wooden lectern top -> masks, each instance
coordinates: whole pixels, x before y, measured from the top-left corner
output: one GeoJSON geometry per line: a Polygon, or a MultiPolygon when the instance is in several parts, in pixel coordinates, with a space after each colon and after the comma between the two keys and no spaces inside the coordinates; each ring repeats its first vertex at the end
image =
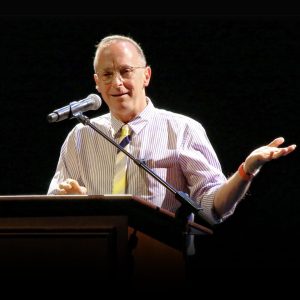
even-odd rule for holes
{"type": "MultiPolygon", "coordinates": [[[[105,194],[107,195],[4,195],[0,196],[0,217],[15,216],[45,215],[109,215],[113,214],[118,215],[126,215],[130,218],[134,217],[142,222],[142,218],[158,218],[154,221],[161,222],[165,222],[164,226],[169,222],[176,226],[182,227],[182,222],[176,219],[175,214],[165,209],[159,207],[137,196],[125,194],[119,195],[105,194]]],[[[200,234],[211,234],[214,232],[209,228],[194,222],[187,222],[189,228],[194,230],[200,234]]]]}

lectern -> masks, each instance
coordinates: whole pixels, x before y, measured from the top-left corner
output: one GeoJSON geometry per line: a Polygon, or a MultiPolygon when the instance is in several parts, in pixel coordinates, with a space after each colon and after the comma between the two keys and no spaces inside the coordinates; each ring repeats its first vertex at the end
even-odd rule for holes
{"type": "Polygon", "coordinates": [[[185,279],[186,264],[186,257],[189,253],[192,239],[195,235],[207,235],[212,234],[212,230],[207,227],[191,222],[182,222],[172,213],[156,206],[136,196],[128,195],[92,195],[86,196],[76,195],[72,196],[44,195],[18,195],[14,196],[0,196],[0,250],[1,278],[6,276],[12,279],[60,279],[99,280],[99,282],[114,282],[118,281],[142,284],[146,282],[169,280],[175,283],[185,279]]]}

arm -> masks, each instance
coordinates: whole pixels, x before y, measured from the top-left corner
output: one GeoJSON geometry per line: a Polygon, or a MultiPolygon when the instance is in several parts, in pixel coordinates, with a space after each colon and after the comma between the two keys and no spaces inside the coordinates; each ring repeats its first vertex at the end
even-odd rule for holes
{"type": "MultiPolygon", "coordinates": [[[[246,179],[241,176],[240,172],[237,171],[219,188],[215,195],[214,204],[214,209],[216,213],[220,216],[222,216],[228,212],[232,207],[244,197],[249,188],[251,184],[251,179],[246,179]]],[[[261,147],[255,150],[248,155],[243,166],[245,174],[257,174],[262,166],[267,162],[287,155],[296,149],[296,145],[291,145],[283,148],[279,148],[280,145],[284,143],[284,138],[278,137],[269,144],[261,147]]]]}
{"type": "Polygon", "coordinates": [[[77,153],[76,140],[76,131],[77,126],[69,133],[67,137],[62,146],[60,155],[55,174],[51,181],[47,194],[55,194],[59,195],[74,194],[87,194],[87,189],[78,183],[80,176],[80,171],[78,167],[77,153]]]}

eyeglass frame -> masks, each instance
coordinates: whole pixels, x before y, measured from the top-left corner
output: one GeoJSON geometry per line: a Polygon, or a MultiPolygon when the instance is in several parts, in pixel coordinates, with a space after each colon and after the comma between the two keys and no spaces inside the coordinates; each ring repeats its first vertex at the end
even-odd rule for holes
{"type": "MultiPolygon", "coordinates": [[[[129,80],[132,78],[127,78],[122,75],[122,69],[125,70],[129,71],[130,75],[131,73],[132,75],[134,70],[148,67],[148,65],[142,66],[135,66],[123,65],[125,66],[121,66],[118,71],[112,71],[111,74],[106,75],[108,76],[112,76],[108,79],[103,79],[103,76],[105,76],[105,73],[109,73],[108,68],[105,72],[105,70],[103,70],[103,74],[101,74],[98,72],[96,72],[97,75],[101,81],[103,81],[104,84],[109,84],[114,80],[115,76],[115,74],[119,74],[119,76],[123,81],[125,80],[129,80]]],[[[131,74],[130,76],[132,76],[131,74]]]]}

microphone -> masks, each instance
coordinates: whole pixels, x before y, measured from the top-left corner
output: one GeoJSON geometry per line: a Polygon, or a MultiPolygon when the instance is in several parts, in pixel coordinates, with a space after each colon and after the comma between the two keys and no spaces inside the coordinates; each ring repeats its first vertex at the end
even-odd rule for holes
{"type": "Polygon", "coordinates": [[[56,122],[75,117],[73,115],[77,113],[84,112],[90,110],[95,110],[99,109],[102,103],[101,99],[98,95],[94,94],[90,94],[90,95],[83,99],[78,101],[74,101],[72,102],[68,105],[58,109],[54,110],[52,113],[48,114],[47,119],[49,123],[56,122]]]}

